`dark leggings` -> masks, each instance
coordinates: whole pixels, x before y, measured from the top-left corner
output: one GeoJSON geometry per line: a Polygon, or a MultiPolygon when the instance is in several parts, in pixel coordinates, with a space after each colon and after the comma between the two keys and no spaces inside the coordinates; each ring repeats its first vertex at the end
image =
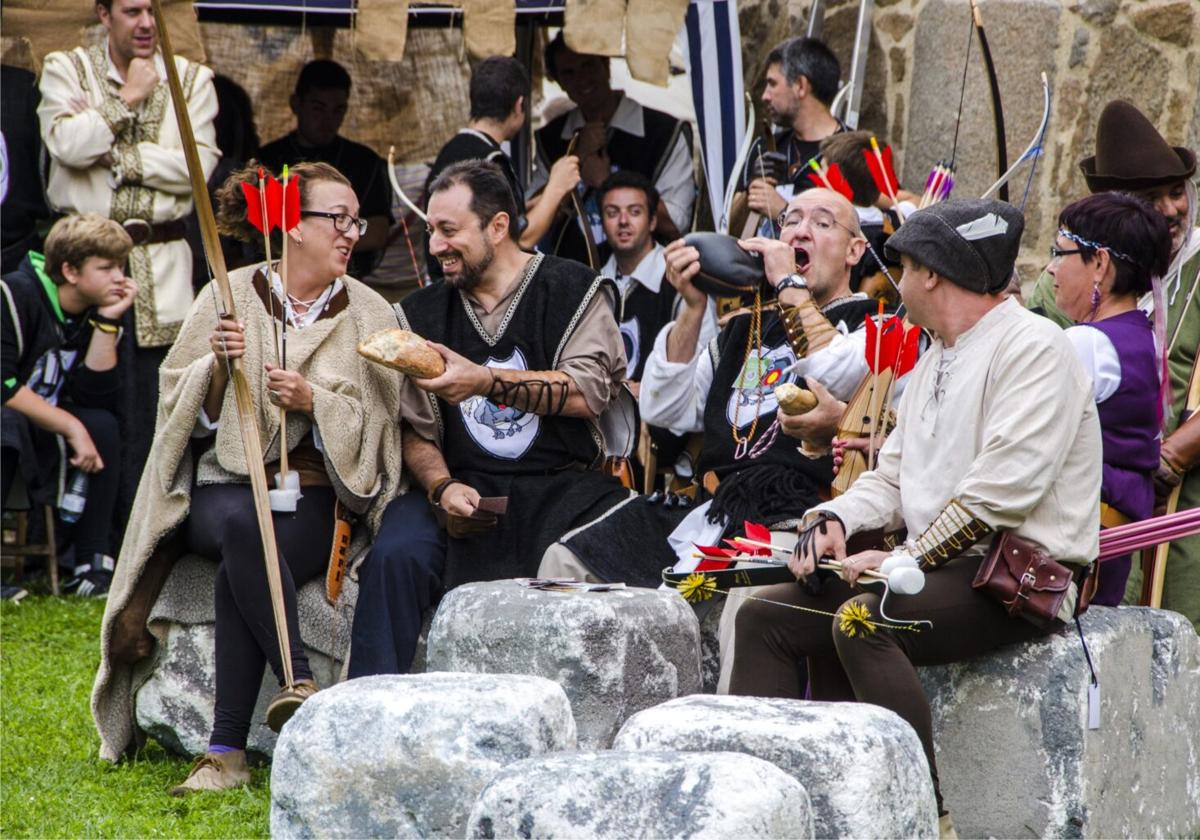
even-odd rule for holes
{"type": "MultiPolygon", "coordinates": [[[[86,502],[83,512],[77,522],[70,526],[75,551],[76,565],[92,563],[96,554],[114,556],[114,548],[111,544],[112,521],[120,477],[121,441],[116,417],[107,410],[63,404],[62,408],[79,419],[87,430],[104,464],[104,468],[98,472],[89,474],[86,502]]],[[[2,486],[0,494],[5,505],[19,467],[19,450],[5,446],[3,451],[2,486]]],[[[74,468],[66,465],[68,480],[74,468]]],[[[70,447],[66,446],[68,457],[72,455],[70,447]]]]}
{"type": "MultiPolygon", "coordinates": [[[[840,630],[838,619],[759,601],[748,601],[737,614],[735,651],[729,691],[737,695],[799,698],[804,696],[804,660],[807,656],[813,700],[867,702],[892,710],[913,726],[920,739],[929,764],[940,814],[944,811],[935,760],[930,707],[915,667],[950,663],[976,657],[1006,645],[1046,635],[1062,625],[1042,629],[1023,619],[1010,617],[994,599],[970,587],[980,559],[961,558],[926,576],[925,588],[917,595],[889,595],[885,605],[888,615],[898,620],[929,619],[934,627],[917,632],[878,626],[874,632],[849,636],[840,630]]],[[[771,601],[836,612],[848,601],[857,601],[867,608],[873,621],[880,621],[880,591],[856,592],[838,578],[829,578],[820,597],[811,595],[799,584],[779,584],[756,594],[771,601]]],[[[870,590],[882,590],[881,585],[870,585],[870,590]]]]}
{"type": "MultiPolygon", "coordinates": [[[[258,524],[250,488],[246,485],[210,485],[195,488],[185,533],[190,551],[218,562],[215,590],[216,638],[215,644],[216,688],[214,723],[210,743],[244,750],[266,663],[270,666],[280,684],[284,683],[258,524]]],[[[305,487],[296,514],[273,514],[280,565],[294,680],[313,678],[301,639],[297,614],[296,589],[326,571],[333,534],[335,494],[330,487],[305,487]]]]}

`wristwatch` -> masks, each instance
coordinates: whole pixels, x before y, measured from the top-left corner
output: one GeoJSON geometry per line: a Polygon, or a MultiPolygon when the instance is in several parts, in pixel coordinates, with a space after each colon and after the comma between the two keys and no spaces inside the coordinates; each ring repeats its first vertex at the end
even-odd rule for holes
{"type": "Polygon", "coordinates": [[[776,292],[780,293],[786,289],[790,288],[795,289],[808,290],[808,285],[806,279],[801,275],[797,273],[792,273],[782,278],[776,285],[776,292]]]}

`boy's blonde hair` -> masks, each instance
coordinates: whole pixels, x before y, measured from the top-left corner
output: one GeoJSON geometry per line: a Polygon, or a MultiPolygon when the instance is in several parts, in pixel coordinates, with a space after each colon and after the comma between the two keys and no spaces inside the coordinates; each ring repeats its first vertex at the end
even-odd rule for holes
{"type": "Polygon", "coordinates": [[[131,237],[119,223],[95,213],[86,213],[66,216],[55,223],[47,235],[44,246],[45,268],[52,280],[59,285],[67,281],[62,273],[62,266],[65,262],[78,270],[88,257],[98,257],[123,263],[134,245],[131,237]]]}

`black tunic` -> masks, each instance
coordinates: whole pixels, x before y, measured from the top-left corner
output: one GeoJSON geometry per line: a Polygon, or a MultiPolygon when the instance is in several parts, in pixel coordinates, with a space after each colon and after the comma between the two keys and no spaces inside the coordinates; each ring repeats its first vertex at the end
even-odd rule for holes
{"type": "MultiPolygon", "coordinates": [[[[566,531],[597,516],[628,494],[617,481],[595,470],[603,455],[602,438],[594,423],[581,418],[535,415],[476,396],[456,406],[430,395],[441,436],[441,449],[450,472],[485,496],[508,496],[508,511],[497,527],[481,537],[449,540],[445,579],[447,588],[471,581],[534,575],[546,548],[566,531]]],[[[607,282],[576,262],[536,256],[496,336],[486,336],[463,294],[443,283],[428,286],[408,297],[397,311],[402,323],[428,339],[442,343],[474,362],[494,367],[547,371],[556,369],[561,353],[587,307],[607,282]]]]}
{"type": "Polygon", "coordinates": [[[657,293],[634,279],[626,292],[620,296],[616,315],[618,326],[622,334],[628,364],[627,378],[636,381],[641,380],[646,362],[658,334],[665,325],[673,320],[677,294],[675,289],[664,281],[657,293]]]}

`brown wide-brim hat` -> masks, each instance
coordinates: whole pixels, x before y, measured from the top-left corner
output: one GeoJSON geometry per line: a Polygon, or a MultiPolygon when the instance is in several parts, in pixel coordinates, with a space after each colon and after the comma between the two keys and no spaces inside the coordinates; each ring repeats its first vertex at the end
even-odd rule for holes
{"type": "Polygon", "coordinates": [[[1196,173],[1196,154],[1187,148],[1170,146],[1149,121],[1132,103],[1118,99],[1108,103],[1102,112],[1097,126],[1096,154],[1081,161],[1079,165],[1091,193],[1113,190],[1131,192],[1167,185],[1189,178],[1196,173]]]}

